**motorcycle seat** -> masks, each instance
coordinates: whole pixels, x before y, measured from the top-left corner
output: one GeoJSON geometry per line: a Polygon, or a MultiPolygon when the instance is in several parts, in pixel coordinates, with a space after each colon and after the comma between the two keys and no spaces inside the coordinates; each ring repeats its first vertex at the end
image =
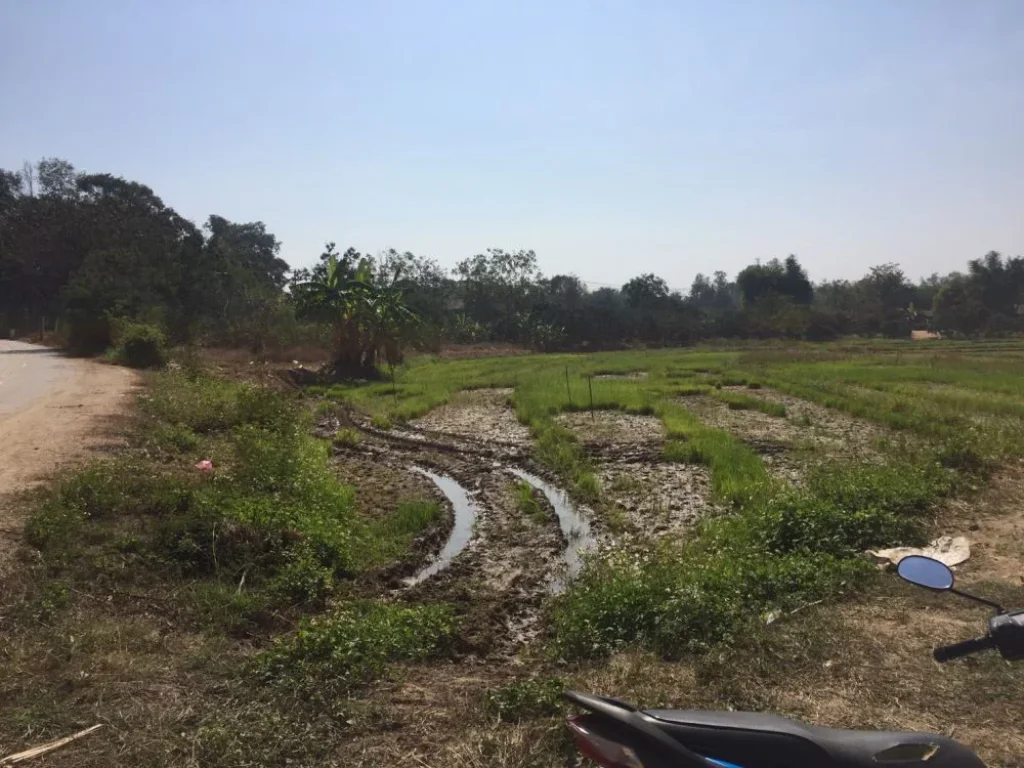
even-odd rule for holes
{"type": "Polygon", "coordinates": [[[747,768],[794,768],[798,766],[814,766],[818,768],[884,768],[888,766],[895,768],[984,768],[984,764],[968,749],[950,738],[934,734],[833,729],[809,725],[777,715],[755,713],[673,710],[645,710],[645,714],[654,719],[658,727],[689,749],[703,756],[747,768]]]}

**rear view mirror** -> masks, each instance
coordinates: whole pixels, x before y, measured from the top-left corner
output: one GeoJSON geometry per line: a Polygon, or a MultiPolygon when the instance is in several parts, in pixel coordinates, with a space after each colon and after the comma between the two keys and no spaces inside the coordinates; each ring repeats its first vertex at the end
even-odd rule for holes
{"type": "Polygon", "coordinates": [[[903,579],[911,583],[931,590],[942,591],[952,590],[954,583],[954,575],[950,568],[940,561],[920,555],[909,555],[900,560],[897,570],[898,575],[903,579]]]}

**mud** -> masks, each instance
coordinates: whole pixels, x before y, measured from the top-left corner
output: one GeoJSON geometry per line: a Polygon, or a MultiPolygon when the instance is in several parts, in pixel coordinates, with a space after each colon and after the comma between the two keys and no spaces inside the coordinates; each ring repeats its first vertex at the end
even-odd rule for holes
{"type": "Polygon", "coordinates": [[[634,381],[638,381],[645,380],[648,376],[648,371],[633,371],[625,374],[598,374],[593,377],[596,380],[611,380],[634,381]]]}
{"type": "MultiPolygon", "coordinates": [[[[404,564],[404,576],[418,575],[415,579],[390,579],[394,595],[403,599],[448,602],[460,613],[460,651],[473,655],[506,655],[538,635],[540,607],[555,583],[564,578],[566,543],[553,510],[541,521],[527,517],[517,509],[511,489],[515,479],[508,470],[523,458],[515,446],[497,446],[483,451],[480,442],[438,433],[411,439],[406,430],[380,431],[364,427],[363,438],[357,446],[336,446],[339,467],[351,464],[354,468],[341,471],[361,475],[357,492],[372,486],[383,486],[404,474],[398,485],[439,496],[437,487],[425,492],[421,484],[434,485],[430,477],[416,474],[417,466],[436,476],[448,477],[469,494],[474,518],[471,526],[459,521],[458,508],[448,519],[448,531],[457,535],[440,537],[435,532],[430,540],[432,548],[415,547],[416,565],[404,564]],[[450,559],[438,553],[451,546],[450,559]]],[[[326,416],[318,431],[329,434],[336,427],[330,416],[326,416]]],[[[533,475],[542,471],[527,461],[522,465],[533,475]]],[[[452,505],[446,497],[444,505],[450,512],[452,505]]],[[[399,495],[392,490],[390,499],[399,495]]]]}
{"type": "Polygon", "coordinates": [[[643,462],[611,462],[600,467],[599,476],[605,498],[623,512],[634,531],[641,537],[659,538],[668,535],[676,536],[684,533],[710,514],[717,512],[710,500],[710,477],[706,468],[698,465],[667,463],[652,464],[643,462]]]}
{"type": "Polygon", "coordinates": [[[365,455],[357,450],[345,450],[343,461],[336,462],[336,470],[341,481],[355,489],[357,506],[365,516],[372,517],[384,516],[394,510],[401,501],[432,498],[444,503],[444,497],[428,477],[409,471],[408,467],[365,455]]]}
{"type": "Polygon", "coordinates": [[[780,404],[786,408],[785,420],[796,427],[798,440],[810,441],[815,446],[846,457],[859,458],[877,457],[878,452],[875,447],[878,441],[893,438],[892,432],[883,426],[774,390],[747,390],[749,395],[780,404]]]}
{"type": "MultiPolygon", "coordinates": [[[[446,488],[447,536],[433,535],[428,545],[415,547],[416,564],[404,563],[404,579],[389,582],[397,599],[442,601],[455,605],[460,617],[462,653],[481,656],[508,655],[538,635],[541,604],[576,575],[587,552],[625,543],[648,547],[652,538],[683,533],[711,510],[707,471],[701,467],[661,463],[664,429],[656,417],[612,412],[566,414],[561,423],[577,432],[594,459],[608,500],[623,525],[613,525],[603,515],[606,505],[596,512],[573,503],[546,470],[530,460],[530,437],[508,404],[511,391],[491,389],[460,393],[448,404],[415,421],[390,430],[376,430],[355,416],[351,419],[364,435],[359,444],[336,446],[336,453],[343,456],[344,476],[356,485],[358,494],[379,504],[395,504],[403,494],[439,494],[429,478],[415,474],[414,466],[457,483],[470,498],[465,500],[459,487],[446,488]],[[519,511],[513,489],[518,476],[542,493],[544,516],[519,511]]],[[[333,434],[339,423],[337,416],[323,415],[320,434],[333,434]]]]}
{"type": "Polygon", "coordinates": [[[513,389],[477,389],[457,393],[450,402],[411,422],[410,426],[416,430],[438,433],[501,445],[521,446],[530,443],[530,434],[528,428],[519,422],[509,402],[513,389]]]}
{"type": "Polygon", "coordinates": [[[439,554],[434,560],[414,575],[409,582],[411,586],[431,577],[449,565],[453,559],[461,553],[470,540],[478,513],[477,507],[467,491],[450,477],[417,467],[412,467],[413,471],[430,479],[445,496],[451,505],[454,513],[454,519],[450,534],[439,554]]]}
{"type": "MultiPolygon", "coordinates": [[[[558,520],[565,545],[563,557],[565,566],[565,575],[569,580],[578,574],[582,565],[583,554],[594,549],[596,542],[589,523],[588,514],[575,504],[567,492],[535,475],[517,468],[508,468],[513,475],[525,481],[542,493],[553,509],[558,520]]],[[[552,580],[550,585],[553,592],[560,592],[565,589],[566,579],[559,575],[552,580]]]]}
{"type": "Polygon", "coordinates": [[[591,412],[582,411],[561,413],[557,418],[558,423],[574,431],[585,445],[593,446],[599,449],[609,445],[619,446],[626,445],[630,446],[660,444],[664,439],[664,431],[660,420],[654,416],[631,414],[619,411],[597,411],[591,412]]]}

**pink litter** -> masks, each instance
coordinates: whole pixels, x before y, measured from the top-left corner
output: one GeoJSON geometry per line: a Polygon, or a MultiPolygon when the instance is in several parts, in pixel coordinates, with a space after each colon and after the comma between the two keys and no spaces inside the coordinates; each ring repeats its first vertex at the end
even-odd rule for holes
{"type": "Polygon", "coordinates": [[[212,461],[208,459],[205,459],[198,462],[194,467],[200,471],[209,472],[213,470],[213,466],[212,461]]]}

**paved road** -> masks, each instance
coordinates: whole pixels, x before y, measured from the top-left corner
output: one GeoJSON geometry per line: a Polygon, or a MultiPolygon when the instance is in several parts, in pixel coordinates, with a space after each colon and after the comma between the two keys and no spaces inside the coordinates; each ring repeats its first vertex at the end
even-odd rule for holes
{"type": "Polygon", "coordinates": [[[120,442],[128,404],[127,395],[136,381],[136,374],[126,369],[86,360],[67,358],[50,349],[15,341],[0,340],[0,574],[20,534],[23,521],[17,504],[12,503],[12,495],[29,487],[46,475],[69,464],[85,460],[95,451],[120,442]]]}
{"type": "Polygon", "coordinates": [[[51,349],[16,341],[0,340],[0,425],[4,417],[26,409],[36,400],[47,397],[60,390],[62,385],[75,378],[80,369],[79,361],[63,357],[51,349]]]}

